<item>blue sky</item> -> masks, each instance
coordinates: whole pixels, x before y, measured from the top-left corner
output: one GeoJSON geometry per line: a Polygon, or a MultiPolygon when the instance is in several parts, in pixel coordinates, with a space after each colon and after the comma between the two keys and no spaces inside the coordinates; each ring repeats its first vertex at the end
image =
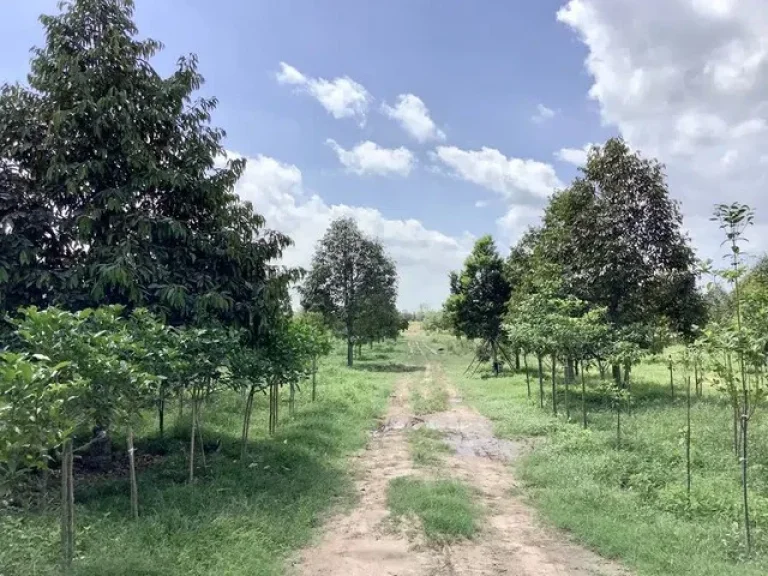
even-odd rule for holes
{"type": "MultiPolygon", "coordinates": [[[[732,184],[737,181],[740,194],[760,205],[765,160],[747,153],[764,140],[765,90],[757,81],[766,69],[765,31],[768,19],[729,0],[651,0],[641,3],[630,0],[445,1],[391,0],[386,2],[283,0],[256,1],[240,0],[137,0],[136,19],[141,33],[166,44],[154,65],[167,74],[179,55],[195,52],[207,82],[202,93],[220,98],[214,121],[228,132],[227,149],[252,160],[238,191],[268,217],[268,224],[292,234],[298,246],[287,256],[292,263],[306,264],[314,244],[332,216],[351,214],[387,245],[401,266],[401,305],[412,309],[422,302],[438,306],[447,291],[446,271],[459,266],[474,237],[492,232],[504,249],[536,218],[551,189],[573,179],[582,147],[620,133],[633,145],[666,161],[674,194],[685,203],[686,224],[703,252],[717,252],[706,219],[711,202],[735,200],[732,184]],[[350,113],[349,102],[333,100],[340,77],[365,96],[365,113],[350,113]],[[407,96],[403,122],[392,112],[401,96],[407,96]],[[411,133],[425,117],[434,124],[418,137],[411,133]],[[312,90],[318,85],[332,91],[325,105],[312,90]],[[752,68],[734,64],[734,55],[756,61],[752,68]],[[414,97],[423,104],[422,117],[414,117],[414,97]],[[724,168],[714,175],[714,162],[724,168]],[[296,72],[290,82],[285,70],[296,72]]],[[[0,80],[23,81],[28,68],[29,48],[44,41],[37,15],[56,11],[56,0],[5,1],[0,9],[0,80]]]]}

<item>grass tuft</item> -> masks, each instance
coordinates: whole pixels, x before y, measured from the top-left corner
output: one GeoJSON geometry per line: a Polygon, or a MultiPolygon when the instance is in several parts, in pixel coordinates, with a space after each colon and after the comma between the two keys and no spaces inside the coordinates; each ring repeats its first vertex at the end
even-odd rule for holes
{"type": "Polygon", "coordinates": [[[471,538],[477,533],[480,509],[474,501],[472,492],[464,483],[454,480],[423,480],[407,476],[393,479],[389,485],[387,499],[388,505],[395,519],[410,515],[414,515],[420,519],[425,533],[429,541],[437,543],[448,542],[463,538],[471,538]]]}

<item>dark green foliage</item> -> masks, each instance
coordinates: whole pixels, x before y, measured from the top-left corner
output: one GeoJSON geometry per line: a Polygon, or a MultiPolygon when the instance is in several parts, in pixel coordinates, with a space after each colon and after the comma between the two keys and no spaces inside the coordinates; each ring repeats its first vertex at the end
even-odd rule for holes
{"type": "Polygon", "coordinates": [[[212,316],[256,330],[264,323],[272,305],[266,301],[273,291],[266,288],[277,271],[269,264],[290,241],[282,235],[263,231],[263,219],[231,191],[244,167],[244,160],[221,162],[223,132],[208,124],[217,100],[193,98],[202,81],[195,56],[179,59],[175,73],[164,79],[148,63],[162,46],[154,40],[138,40],[131,0],[76,0],[64,3],[60,15],[41,17],[46,36],[45,46],[34,51],[28,87],[6,85],[0,95],[0,204],[4,225],[0,242],[5,249],[0,264],[4,307],[13,309],[20,304],[57,303],[74,310],[107,302],[148,307],[176,323],[212,316]]]}

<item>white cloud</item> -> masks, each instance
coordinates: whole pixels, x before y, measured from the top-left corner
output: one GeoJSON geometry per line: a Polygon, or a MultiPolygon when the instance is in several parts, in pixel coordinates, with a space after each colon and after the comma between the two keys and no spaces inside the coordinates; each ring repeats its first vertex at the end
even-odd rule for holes
{"type": "Polygon", "coordinates": [[[509,158],[496,149],[485,147],[479,150],[463,150],[453,146],[439,146],[433,155],[452,170],[454,176],[482,186],[499,193],[512,203],[540,203],[550,195],[555,189],[563,187],[552,165],[529,159],[509,158]]]}
{"type": "Polygon", "coordinates": [[[745,201],[757,208],[757,221],[768,219],[768,174],[760,160],[768,146],[768,91],[768,11],[763,0],[570,0],[557,14],[558,19],[578,34],[587,49],[586,68],[594,82],[588,94],[599,104],[603,123],[617,127],[633,148],[660,159],[666,166],[672,194],[681,200],[686,222],[697,221],[695,239],[704,257],[717,257],[721,233],[707,219],[715,202],[745,201]]]}
{"type": "Polygon", "coordinates": [[[445,133],[438,128],[430,116],[428,108],[420,98],[412,94],[403,94],[398,96],[397,102],[394,107],[384,103],[382,107],[383,113],[398,122],[413,138],[422,143],[436,140],[441,141],[445,139],[445,133]]]}
{"type": "Polygon", "coordinates": [[[553,118],[556,114],[555,110],[552,109],[540,103],[537,106],[537,110],[535,114],[531,117],[531,120],[536,123],[540,123],[544,122],[553,118]]]}
{"type": "Polygon", "coordinates": [[[581,148],[563,148],[556,152],[555,155],[556,159],[580,167],[584,166],[586,164],[588,153],[593,145],[590,143],[581,148]]]}
{"type": "Polygon", "coordinates": [[[523,205],[519,205],[510,207],[505,215],[497,219],[496,223],[501,240],[508,245],[514,245],[528,228],[539,223],[543,214],[543,208],[539,207],[523,205]]]}
{"type": "Polygon", "coordinates": [[[401,308],[415,310],[422,302],[437,308],[448,294],[448,272],[460,268],[475,239],[469,233],[456,237],[426,228],[420,221],[412,219],[402,220],[386,218],[378,209],[339,204],[333,205],[327,203],[318,195],[305,190],[301,171],[298,167],[264,156],[249,158],[244,174],[236,185],[236,191],[242,199],[250,201],[265,218],[268,227],[288,234],[296,244],[285,251],[283,261],[286,265],[309,267],[316,243],[322,236],[333,219],[341,217],[354,217],[364,232],[378,238],[396,261],[400,279],[398,304],[401,308]]]}
{"type": "Polygon", "coordinates": [[[349,118],[356,118],[362,125],[365,121],[372,97],[364,87],[347,76],[335,78],[331,80],[307,77],[295,68],[281,61],[280,71],[276,73],[276,78],[279,84],[296,86],[310,94],[336,119],[349,118]]]}
{"type": "Polygon", "coordinates": [[[478,208],[484,208],[488,206],[488,201],[484,200],[480,200],[475,202],[475,207],[478,208]]]}
{"type": "Polygon", "coordinates": [[[348,171],[360,175],[387,175],[394,174],[406,177],[411,171],[415,160],[412,152],[403,147],[392,149],[383,148],[370,141],[363,142],[348,150],[343,148],[334,139],[329,139],[325,142],[335,151],[340,161],[348,171]]]}

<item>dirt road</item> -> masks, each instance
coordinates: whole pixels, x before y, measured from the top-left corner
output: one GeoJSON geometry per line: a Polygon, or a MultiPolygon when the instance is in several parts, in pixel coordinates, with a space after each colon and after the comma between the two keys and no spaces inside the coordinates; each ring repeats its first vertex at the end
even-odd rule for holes
{"type": "Polygon", "coordinates": [[[434,356],[426,355],[426,371],[408,374],[397,383],[384,424],[373,435],[366,450],[359,455],[358,503],[352,511],[332,518],[326,525],[324,533],[314,546],[304,551],[297,567],[300,576],[430,576],[434,575],[587,576],[625,576],[629,573],[619,566],[572,542],[567,535],[542,525],[529,507],[516,496],[516,483],[512,464],[522,448],[520,444],[495,438],[489,421],[464,404],[434,356]],[[412,465],[406,435],[409,428],[424,425],[442,431],[455,452],[446,458],[440,474],[460,479],[476,488],[479,502],[486,511],[481,532],[474,539],[439,547],[427,545],[417,526],[393,528],[386,505],[387,486],[390,480],[399,476],[428,474],[412,465]],[[433,378],[449,392],[450,406],[446,411],[414,418],[408,407],[409,390],[420,378],[433,378]]]}

